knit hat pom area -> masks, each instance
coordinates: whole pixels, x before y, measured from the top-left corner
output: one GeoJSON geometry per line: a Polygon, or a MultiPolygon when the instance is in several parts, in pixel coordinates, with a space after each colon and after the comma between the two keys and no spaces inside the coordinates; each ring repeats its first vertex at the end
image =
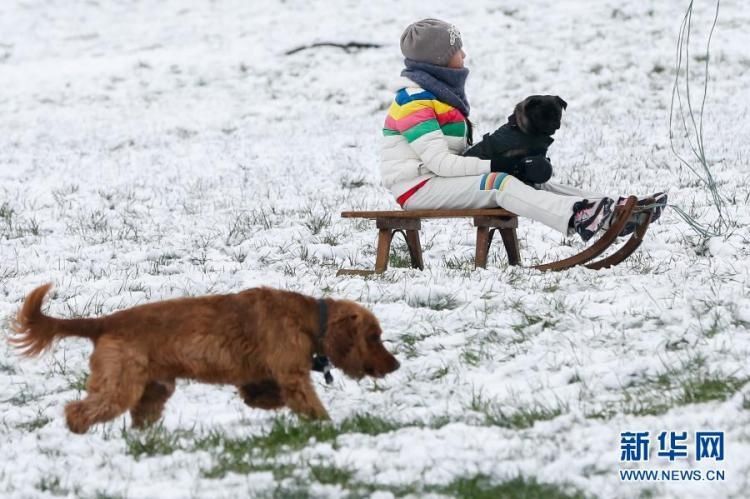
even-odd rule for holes
{"type": "Polygon", "coordinates": [[[402,54],[407,58],[417,61],[442,66],[447,66],[453,55],[462,48],[461,33],[454,25],[434,18],[429,18],[413,23],[406,28],[401,37],[400,44],[402,54]]]}

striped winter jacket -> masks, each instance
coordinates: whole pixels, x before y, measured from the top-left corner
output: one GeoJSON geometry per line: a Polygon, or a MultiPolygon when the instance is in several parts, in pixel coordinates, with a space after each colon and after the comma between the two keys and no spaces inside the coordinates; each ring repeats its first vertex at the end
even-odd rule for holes
{"type": "Polygon", "coordinates": [[[477,158],[459,156],[467,147],[466,135],[467,129],[465,118],[458,109],[440,101],[431,93],[411,83],[411,86],[400,89],[389,109],[384,125],[380,167],[382,182],[396,198],[423,181],[432,177],[478,176],[490,172],[490,161],[477,158]]]}

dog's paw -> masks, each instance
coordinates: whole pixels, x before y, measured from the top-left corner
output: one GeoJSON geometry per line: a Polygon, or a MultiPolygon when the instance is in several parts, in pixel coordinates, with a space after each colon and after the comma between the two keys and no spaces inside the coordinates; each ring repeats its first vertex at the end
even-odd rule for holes
{"type": "Polygon", "coordinates": [[[70,431],[77,434],[85,434],[92,424],[88,420],[88,416],[86,411],[85,404],[81,401],[77,401],[68,403],[65,408],[66,422],[70,431]]]}
{"type": "Polygon", "coordinates": [[[293,408],[293,411],[297,413],[298,416],[305,420],[312,421],[328,421],[331,419],[328,413],[325,408],[321,407],[309,406],[311,407],[303,407],[293,408]]]}
{"type": "Polygon", "coordinates": [[[268,379],[246,384],[239,387],[239,391],[246,405],[254,408],[267,409],[276,409],[285,406],[279,385],[273,380],[268,379]]]}

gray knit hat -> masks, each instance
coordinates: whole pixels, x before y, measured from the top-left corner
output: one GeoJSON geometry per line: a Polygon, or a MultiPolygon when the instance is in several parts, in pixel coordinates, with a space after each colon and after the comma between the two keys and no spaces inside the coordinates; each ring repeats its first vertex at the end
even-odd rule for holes
{"type": "Polygon", "coordinates": [[[402,54],[407,58],[436,65],[446,66],[455,53],[462,48],[462,41],[460,32],[454,25],[432,18],[427,18],[409,25],[402,34],[400,44],[402,54]]]}

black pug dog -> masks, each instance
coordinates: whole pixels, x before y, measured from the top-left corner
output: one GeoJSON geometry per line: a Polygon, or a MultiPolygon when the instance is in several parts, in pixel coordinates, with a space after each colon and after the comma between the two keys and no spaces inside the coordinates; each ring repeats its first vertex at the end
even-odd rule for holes
{"type": "Polygon", "coordinates": [[[463,155],[491,160],[491,171],[507,173],[528,184],[541,184],[548,181],[552,174],[552,165],[546,157],[548,148],[554,140],[551,136],[560,128],[562,112],[568,105],[560,96],[546,95],[531,95],[516,105],[513,114],[508,118],[508,122],[491,134],[485,134],[482,140],[467,150],[463,155]]]}

